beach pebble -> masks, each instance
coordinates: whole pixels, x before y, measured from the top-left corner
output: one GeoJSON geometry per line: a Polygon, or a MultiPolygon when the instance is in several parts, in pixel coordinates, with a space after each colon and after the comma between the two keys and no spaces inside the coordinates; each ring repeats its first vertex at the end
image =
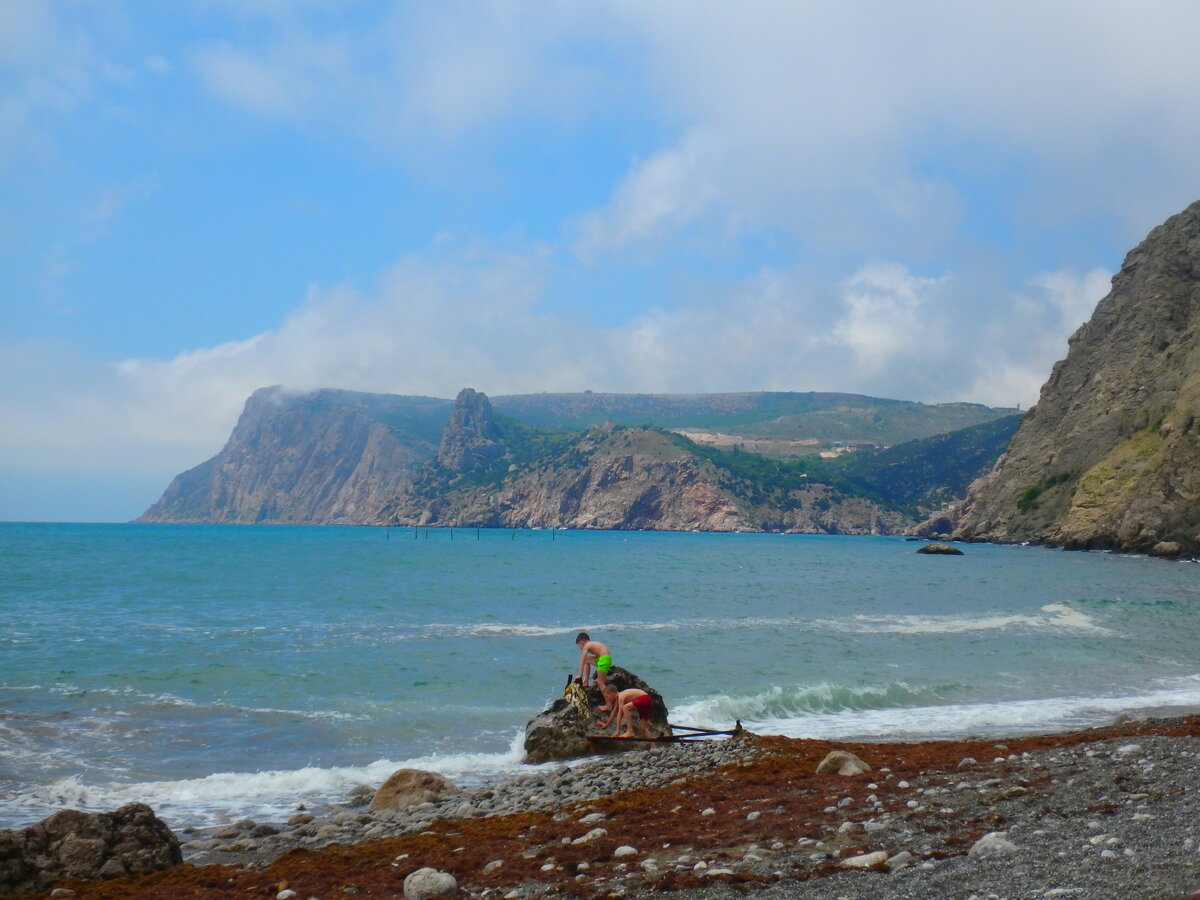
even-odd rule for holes
{"type": "Polygon", "coordinates": [[[623,845],[616,848],[613,853],[614,858],[620,858],[635,855],[639,852],[634,847],[627,845],[623,845]]]}
{"type": "Polygon", "coordinates": [[[424,900],[435,895],[450,896],[455,896],[458,891],[457,882],[453,875],[428,867],[417,870],[406,877],[403,886],[405,900],[424,900]]]}
{"type": "Polygon", "coordinates": [[[584,824],[591,824],[603,820],[607,816],[602,812],[594,812],[582,817],[579,821],[584,824]]]}
{"type": "Polygon", "coordinates": [[[606,829],[598,827],[589,831],[584,835],[574,839],[571,843],[576,845],[588,843],[603,837],[607,836],[608,833],[606,829]]]}
{"type": "Polygon", "coordinates": [[[887,861],[887,852],[879,851],[870,853],[863,854],[848,858],[839,862],[837,867],[844,868],[867,868],[887,861]]]}
{"type": "Polygon", "coordinates": [[[912,853],[908,851],[902,851],[886,859],[886,864],[890,871],[895,871],[904,868],[912,864],[914,857],[912,853]]]}
{"type": "Polygon", "coordinates": [[[277,900],[293,900],[297,895],[295,891],[290,889],[285,889],[278,892],[275,896],[277,900]]]}
{"type": "Polygon", "coordinates": [[[482,870],[484,874],[488,874],[500,868],[504,863],[504,861],[498,859],[490,862],[485,865],[482,870]]]}
{"type": "Polygon", "coordinates": [[[977,841],[969,851],[969,856],[984,856],[995,855],[1013,852],[1017,850],[1017,845],[1008,840],[1005,832],[989,832],[977,841]]]}
{"type": "Polygon", "coordinates": [[[710,816],[715,815],[716,811],[713,807],[709,807],[704,809],[701,813],[702,816],[710,816]]]}
{"type": "Polygon", "coordinates": [[[747,821],[752,821],[758,819],[761,815],[761,811],[753,811],[748,813],[746,817],[747,821]]]}

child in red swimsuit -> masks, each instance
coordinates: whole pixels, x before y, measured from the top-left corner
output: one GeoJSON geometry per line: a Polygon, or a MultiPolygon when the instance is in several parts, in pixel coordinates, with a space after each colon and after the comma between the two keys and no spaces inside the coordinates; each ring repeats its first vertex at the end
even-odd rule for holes
{"type": "Polygon", "coordinates": [[[607,721],[596,723],[599,727],[606,730],[616,717],[617,724],[615,737],[630,738],[635,737],[633,729],[633,711],[638,713],[637,723],[644,738],[654,739],[648,727],[648,720],[653,703],[653,696],[642,690],[633,687],[620,692],[613,684],[607,684],[602,688],[607,703],[613,708],[607,721]]]}

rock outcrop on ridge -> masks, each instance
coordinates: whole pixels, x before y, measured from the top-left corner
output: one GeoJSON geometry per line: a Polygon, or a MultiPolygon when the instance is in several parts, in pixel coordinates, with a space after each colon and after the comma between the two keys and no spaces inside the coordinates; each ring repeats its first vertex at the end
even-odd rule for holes
{"type": "Polygon", "coordinates": [[[1175,556],[1200,553],[1200,200],[1156,228],[1128,256],[1090,320],[1070,338],[1068,357],[1056,364],[1035,408],[1029,410],[1012,442],[991,473],[973,485],[958,518],[955,538],[999,542],[1033,541],[1075,549],[1109,549],[1175,556]]]}
{"type": "MultiPolygon", "coordinates": [[[[584,687],[569,683],[562,696],[527,723],[524,744],[525,762],[536,763],[575,758],[630,749],[644,749],[649,745],[641,741],[594,741],[590,739],[605,734],[596,726],[597,718],[603,719],[608,714],[597,712],[597,707],[604,702],[600,692],[595,686],[584,687]]],[[[622,667],[613,666],[606,675],[606,680],[620,690],[635,688],[650,694],[654,701],[647,723],[651,734],[656,737],[670,737],[672,731],[667,719],[668,709],[660,694],[640,678],[622,667]]]]}
{"type": "Polygon", "coordinates": [[[183,862],[179,840],[146,804],[132,803],[108,813],[86,813],[76,810],[63,810],[28,828],[17,831],[0,831],[0,894],[45,892],[66,879],[95,880],[150,873],[170,868],[183,862]]]}

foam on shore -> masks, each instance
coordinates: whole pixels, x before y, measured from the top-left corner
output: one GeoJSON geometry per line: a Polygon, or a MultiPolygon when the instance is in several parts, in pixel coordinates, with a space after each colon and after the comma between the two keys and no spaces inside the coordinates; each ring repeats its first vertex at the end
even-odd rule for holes
{"type": "Polygon", "coordinates": [[[1142,692],[1104,696],[1072,696],[990,702],[944,703],[919,702],[918,698],[936,696],[936,690],[916,690],[903,683],[852,688],[827,685],[805,686],[787,691],[779,687],[750,697],[719,696],[684,703],[671,710],[672,721],[717,729],[728,728],[738,718],[750,731],[791,737],[854,740],[897,740],[957,739],[980,734],[1027,734],[1071,730],[1106,723],[1119,713],[1154,710],[1183,712],[1200,708],[1200,674],[1159,680],[1142,692]]]}
{"type": "Polygon", "coordinates": [[[345,801],[350,791],[359,784],[377,787],[399,768],[413,768],[441,773],[463,788],[491,783],[540,768],[523,765],[523,732],[516,731],[508,748],[501,753],[470,753],[426,756],[404,760],[381,759],[361,766],[305,767],[300,769],[253,772],[220,772],[197,778],[127,783],[90,784],[75,776],[62,778],[5,803],[25,813],[28,825],[64,807],[93,811],[109,810],[131,802],[146,802],[172,826],[189,825],[200,827],[223,824],[247,817],[267,821],[284,821],[302,805],[314,811],[345,801]]]}

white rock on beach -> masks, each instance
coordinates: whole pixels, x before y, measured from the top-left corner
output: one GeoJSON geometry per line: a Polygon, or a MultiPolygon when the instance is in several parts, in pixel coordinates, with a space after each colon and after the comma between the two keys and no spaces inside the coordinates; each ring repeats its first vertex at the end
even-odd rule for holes
{"type": "Polygon", "coordinates": [[[982,856],[1014,852],[1018,849],[1017,845],[1007,839],[1006,832],[991,832],[986,834],[975,843],[969,851],[969,856],[982,856]]]}
{"type": "Polygon", "coordinates": [[[605,837],[608,833],[606,829],[598,827],[591,830],[584,835],[570,842],[575,845],[584,844],[600,838],[605,837]]]}
{"type": "Polygon", "coordinates": [[[435,895],[450,896],[455,896],[458,890],[457,882],[453,875],[428,867],[417,870],[406,877],[404,881],[404,894],[405,900],[424,900],[435,895]]]}
{"type": "Polygon", "coordinates": [[[818,765],[816,769],[817,774],[835,773],[844,776],[852,776],[871,771],[871,767],[855,755],[847,751],[836,750],[828,753],[818,765]]]}
{"type": "Polygon", "coordinates": [[[845,859],[838,863],[838,867],[843,868],[867,868],[885,862],[888,857],[887,853],[883,851],[877,851],[867,854],[863,854],[845,859]]]}

